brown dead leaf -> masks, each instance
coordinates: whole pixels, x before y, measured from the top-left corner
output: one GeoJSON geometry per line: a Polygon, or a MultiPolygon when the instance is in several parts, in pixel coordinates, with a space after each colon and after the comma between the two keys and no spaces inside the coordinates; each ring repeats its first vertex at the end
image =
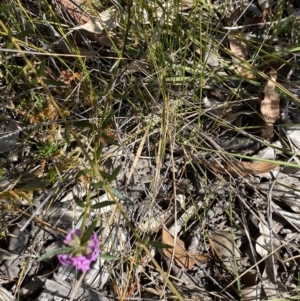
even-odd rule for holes
{"type": "Polygon", "coordinates": [[[82,8],[85,4],[86,6],[88,5],[85,0],[72,0],[74,1],[68,0],[60,0],[57,2],[61,3],[61,5],[65,7],[65,8],[71,16],[77,23],[78,25],[82,25],[90,21],[90,17],[82,8]]]}
{"type": "MultiPolygon", "coordinates": [[[[167,230],[163,229],[162,232],[162,243],[174,246],[174,259],[177,265],[183,268],[192,269],[196,262],[196,261],[203,262],[207,261],[210,258],[206,255],[204,255],[194,254],[195,253],[190,254],[186,251],[185,246],[183,241],[177,238],[175,243],[173,236],[171,236],[167,230]]],[[[166,256],[170,259],[172,258],[173,249],[168,249],[164,248],[163,251],[166,256]]]]}
{"type": "Polygon", "coordinates": [[[235,54],[235,56],[242,60],[247,60],[248,56],[248,48],[247,44],[240,39],[233,35],[228,35],[230,46],[231,51],[235,54]]]}
{"type": "Polygon", "coordinates": [[[262,102],[261,103],[261,111],[263,118],[266,123],[268,130],[263,130],[261,134],[264,138],[270,138],[274,137],[273,124],[278,120],[280,111],[279,107],[280,101],[280,96],[275,90],[276,85],[275,84],[277,76],[277,72],[273,69],[271,69],[270,74],[270,79],[268,80],[266,85],[264,89],[265,96],[262,102]]]}
{"type": "Polygon", "coordinates": [[[277,73],[273,68],[270,72],[270,79],[268,80],[266,85],[264,89],[265,96],[264,99],[261,104],[261,112],[267,124],[273,124],[278,120],[279,116],[279,107],[280,97],[278,93],[275,90],[276,85],[275,85],[277,74],[277,73]]]}
{"type": "Polygon", "coordinates": [[[228,23],[229,26],[233,26],[237,25],[237,21],[239,20],[241,15],[242,15],[242,9],[243,8],[239,7],[233,11],[228,19],[227,23],[228,23]]]}
{"type": "Polygon", "coordinates": [[[235,256],[235,259],[238,260],[241,258],[239,249],[235,246],[233,239],[232,234],[229,230],[217,230],[217,231],[211,234],[210,233],[209,239],[210,237],[210,243],[211,247],[216,254],[229,269],[233,269],[234,267],[233,257],[235,256]]]}
{"type": "Polygon", "coordinates": [[[255,164],[254,164],[250,162],[240,162],[241,164],[241,168],[248,174],[257,175],[255,174],[265,173],[277,167],[279,165],[275,163],[263,162],[259,162],[255,164]]]}
{"type": "Polygon", "coordinates": [[[274,137],[274,129],[273,124],[266,124],[260,131],[260,133],[261,137],[266,139],[270,139],[274,137]]]}
{"type": "Polygon", "coordinates": [[[237,74],[239,74],[245,77],[246,78],[250,79],[254,78],[254,75],[247,69],[243,66],[243,62],[247,60],[248,58],[248,47],[246,43],[239,38],[233,35],[229,34],[228,36],[229,44],[231,50],[233,54],[232,58],[234,63],[238,65],[237,66],[235,70],[237,74]]]}
{"type": "Polygon", "coordinates": [[[200,160],[200,162],[208,168],[216,172],[224,173],[228,173],[232,175],[233,176],[242,176],[244,177],[250,175],[255,175],[268,172],[273,169],[274,169],[279,165],[275,163],[263,162],[259,162],[255,164],[254,164],[250,162],[243,162],[236,160],[232,159],[231,161],[226,163],[222,163],[222,164],[216,161],[210,161],[200,160]]]}

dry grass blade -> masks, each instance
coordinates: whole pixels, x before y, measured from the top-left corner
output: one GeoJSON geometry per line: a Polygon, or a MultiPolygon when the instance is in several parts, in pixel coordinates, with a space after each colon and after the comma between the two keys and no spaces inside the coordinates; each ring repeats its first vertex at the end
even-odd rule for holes
{"type": "Polygon", "coordinates": [[[146,139],[148,135],[149,129],[149,127],[148,126],[144,134],[137,151],[136,155],[134,159],[131,167],[127,175],[127,178],[126,183],[129,184],[133,173],[136,167],[142,152],[146,139]]]}
{"type": "MultiPolygon", "coordinates": [[[[113,295],[123,300],[137,297],[151,299],[150,290],[158,291],[159,299],[187,300],[192,295],[201,295],[201,299],[260,300],[287,292],[294,298],[297,284],[298,232],[300,207],[298,203],[300,182],[297,177],[297,152],[300,148],[299,112],[299,47],[297,39],[300,33],[298,21],[300,6],[296,1],[278,1],[272,5],[266,1],[199,1],[195,0],[165,1],[116,1],[110,2],[90,0],[18,1],[4,0],[0,10],[1,44],[1,65],[0,152],[0,202],[1,283],[22,301],[34,296],[36,301],[49,300],[53,298],[77,298],[83,289],[99,293],[107,300],[113,295]],[[59,250],[69,230],[79,227],[86,238],[92,230],[91,223],[101,240],[101,255],[79,281],[80,273],[62,265],[53,257],[42,263],[35,261],[50,246],[59,250]],[[263,137],[272,138],[279,114],[279,94],[286,101],[280,112],[284,119],[276,135],[282,143],[258,138],[258,126],[265,125],[269,131],[263,137]],[[41,275],[48,282],[39,298],[26,287],[41,275]],[[269,232],[259,228],[259,213],[268,217],[269,232]],[[182,284],[179,294],[169,277],[182,284]],[[273,226],[281,216],[281,229],[276,232],[273,226]],[[63,294],[62,281],[70,285],[67,294],[63,294]],[[278,178],[273,186],[265,180],[278,178]],[[288,173],[293,182],[283,180],[288,173]],[[71,297],[70,292],[76,282],[74,293],[71,297]],[[273,244],[277,237],[281,245],[273,244]]],[[[87,253],[82,246],[73,251],[80,256],[87,253]]],[[[11,297],[0,289],[0,297],[11,297]]]]}

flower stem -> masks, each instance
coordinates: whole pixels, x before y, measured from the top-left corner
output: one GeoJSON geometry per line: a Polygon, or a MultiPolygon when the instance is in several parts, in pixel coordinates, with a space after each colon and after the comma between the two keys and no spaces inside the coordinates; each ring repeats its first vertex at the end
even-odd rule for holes
{"type": "Polygon", "coordinates": [[[91,202],[90,194],[90,190],[88,187],[87,192],[86,205],[84,210],[83,215],[81,226],[81,239],[84,234],[85,227],[85,223],[87,218],[87,215],[90,210],[91,202]]]}

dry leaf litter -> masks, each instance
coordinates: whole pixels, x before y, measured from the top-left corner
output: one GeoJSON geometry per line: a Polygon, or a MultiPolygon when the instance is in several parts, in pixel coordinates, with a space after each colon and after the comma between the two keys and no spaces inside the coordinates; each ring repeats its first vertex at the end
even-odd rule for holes
{"type": "MultiPolygon", "coordinates": [[[[141,120],[131,117],[136,115],[134,107],[124,103],[124,108],[118,109],[111,127],[107,126],[105,135],[94,137],[89,129],[94,126],[85,104],[87,94],[81,72],[73,75],[64,70],[57,74],[48,70],[45,76],[50,80],[63,80],[64,88],[55,88],[52,92],[64,105],[68,115],[74,102],[82,111],[75,116],[84,116],[84,122],[77,129],[81,142],[90,154],[95,140],[105,143],[100,165],[108,173],[112,173],[122,161],[122,169],[111,186],[126,197],[117,198],[130,222],[144,241],[153,241],[148,246],[151,256],[155,258],[185,300],[257,300],[291,297],[298,294],[299,261],[300,193],[298,152],[300,147],[299,116],[299,71],[275,57],[261,64],[254,60],[260,46],[252,47],[249,40],[262,45],[264,53],[276,52],[280,48],[286,60],[294,59],[297,64],[299,59],[281,43],[282,33],[276,31],[272,25],[278,11],[283,11],[281,1],[243,1],[244,6],[232,3],[224,12],[224,1],[216,1],[200,8],[190,1],[183,1],[179,11],[167,2],[151,7],[136,7],[132,17],[147,26],[154,20],[160,27],[167,28],[179,17],[183,18],[193,10],[212,22],[224,21],[221,35],[214,32],[216,40],[206,36],[207,51],[195,44],[195,55],[205,57],[205,64],[224,80],[217,82],[206,78],[196,106],[201,107],[203,128],[197,126],[198,114],[188,109],[190,87],[178,92],[175,85],[170,84],[170,115],[179,107],[187,111],[180,121],[183,125],[178,129],[172,128],[173,139],[165,147],[165,154],[160,156],[159,147],[163,135],[161,117],[166,115],[163,100],[147,93],[156,108],[141,120]],[[248,125],[250,129],[244,136],[236,134],[248,125]],[[259,76],[260,86],[251,85],[259,76]],[[109,138],[118,140],[118,145],[109,142],[109,138]],[[137,133],[138,139],[130,140],[137,133]],[[150,14],[157,10],[155,18],[150,14]],[[61,97],[67,91],[68,98],[61,97]]],[[[79,282],[81,274],[71,266],[61,266],[55,256],[39,263],[36,259],[42,254],[60,247],[67,232],[81,225],[83,209],[75,201],[76,197],[83,201],[89,193],[91,205],[112,201],[110,193],[94,189],[84,176],[77,177],[79,171],[89,167],[76,140],[70,140],[71,148],[65,140],[66,130],[49,102],[42,114],[32,114],[24,124],[20,121],[28,117],[17,105],[20,99],[13,95],[6,95],[7,99],[1,109],[0,158],[4,175],[1,179],[0,220],[1,235],[6,238],[0,240],[0,300],[105,300],[174,300],[174,293],[151,261],[150,255],[142,252],[127,222],[113,204],[94,210],[86,219],[87,226],[97,219],[96,232],[101,242],[101,252],[116,255],[116,262],[98,258],[79,282]],[[49,141],[48,128],[39,126],[45,117],[51,120],[52,139],[61,145],[60,151],[47,164],[34,154],[32,144],[49,141]],[[58,170],[61,177],[49,184],[46,178],[47,170],[58,170]],[[15,120],[12,108],[18,110],[19,119],[15,120]]],[[[100,70],[108,77],[116,66],[118,54],[114,53],[112,45],[123,46],[121,30],[126,27],[120,15],[127,11],[118,4],[98,9],[98,15],[91,14],[85,1],[60,0],[54,3],[53,10],[70,28],[64,37],[53,22],[36,22],[36,28],[45,33],[44,46],[63,54],[74,54],[65,39],[71,37],[77,45],[80,54],[94,56],[88,60],[91,70],[100,70]]],[[[146,51],[121,75],[119,85],[123,85],[127,75],[149,79],[149,59],[146,51]]],[[[292,20],[298,24],[299,6],[293,1],[287,1],[282,22],[292,20]]],[[[131,41],[133,46],[144,43],[132,34],[131,41]]],[[[187,57],[186,62],[196,64],[197,60],[187,57]]],[[[152,48],[158,47],[158,42],[154,36],[152,48]]],[[[176,53],[172,53],[173,64],[177,63],[176,53]]],[[[293,48],[293,35],[286,34],[291,43],[293,48]]],[[[1,39],[1,46],[9,48],[1,39]]],[[[200,83],[193,83],[194,90],[200,83]]],[[[206,70],[200,65],[198,70],[206,70]]]]}

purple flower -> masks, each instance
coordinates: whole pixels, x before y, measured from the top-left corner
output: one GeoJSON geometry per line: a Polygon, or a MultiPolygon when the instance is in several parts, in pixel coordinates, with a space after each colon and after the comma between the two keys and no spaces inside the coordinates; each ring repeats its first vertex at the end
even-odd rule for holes
{"type": "Polygon", "coordinates": [[[72,265],[77,269],[82,271],[83,272],[84,272],[90,269],[90,266],[91,260],[87,259],[85,255],[84,257],[83,255],[81,256],[76,256],[71,258],[72,265]]]}
{"type": "Polygon", "coordinates": [[[70,259],[68,254],[61,254],[56,256],[58,257],[58,258],[60,262],[63,266],[67,266],[71,264],[72,263],[70,259]]]}
{"type": "Polygon", "coordinates": [[[80,229],[72,229],[66,236],[64,243],[69,246],[75,249],[68,254],[60,254],[57,256],[60,263],[64,266],[73,265],[75,268],[84,272],[90,269],[90,263],[96,260],[100,254],[99,241],[98,237],[95,232],[91,235],[89,240],[82,244],[80,239],[81,233],[80,229]]]}
{"type": "Polygon", "coordinates": [[[94,232],[91,236],[87,246],[88,251],[87,258],[88,256],[89,260],[94,261],[97,259],[100,253],[99,244],[99,240],[96,234],[94,232]]]}
{"type": "Polygon", "coordinates": [[[80,239],[81,231],[80,229],[74,229],[70,231],[67,235],[64,241],[65,244],[68,244],[78,238],[80,239]]]}

